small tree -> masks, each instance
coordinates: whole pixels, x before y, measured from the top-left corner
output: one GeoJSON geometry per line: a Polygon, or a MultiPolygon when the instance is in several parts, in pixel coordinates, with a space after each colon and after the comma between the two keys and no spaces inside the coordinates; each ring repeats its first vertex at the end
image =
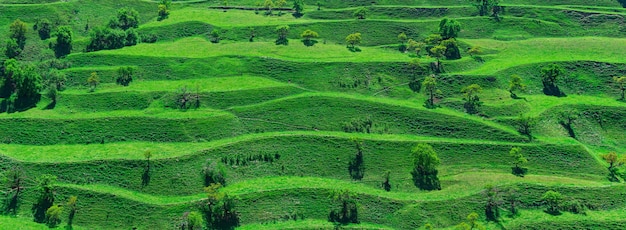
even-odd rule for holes
{"type": "Polygon", "coordinates": [[[398,39],[401,43],[399,47],[399,51],[402,52],[406,52],[407,48],[407,44],[404,43],[406,43],[408,39],[407,35],[403,32],[398,35],[398,39]]]}
{"type": "Polygon", "coordinates": [[[275,0],[275,7],[279,9],[279,14],[277,15],[282,16],[283,12],[282,14],[282,8],[287,4],[286,0],[275,0]]]}
{"type": "Polygon", "coordinates": [[[478,222],[479,215],[477,213],[473,212],[467,216],[465,221],[456,226],[456,229],[469,230],[475,230],[473,229],[479,230],[483,230],[486,228],[478,222]]]}
{"type": "Polygon", "coordinates": [[[365,19],[368,13],[368,9],[364,7],[361,7],[359,8],[353,13],[354,17],[357,17],[357,19],[365,19]]]}
{"type": "Polygon", "coordinates": [[[272,10],[274,7],[274,2],[271,0],[265,0],[263,4],[263,7],[267,9],[266,14],[267,15],[272,15],[272,10]]]}
{"type": "Polygon", "coordinates": [[[520,114],[517,119],[516,124],[517,122],[517,129],[519,133],[528,137],[529,141],[532,141],[533,138],[532,133],[533,129],[536,124],[536,120],[532,117],[520,114]]]}
{"type": "Polygon", "coordinates": [[[439,33],[444,40],[446,40],[452,38],[456,38],[461,30],[461,24],[457,21],[454,19],[449,19],[445,18],[440,21],[439,28],[439,33]]]}
{"type": "Polygon", "coordinates": [[[150,150],[146,150],[144,153],[144,157],[146,161],[146,166],[144,167],[144,171],[142,177],[142,187],[149,185],[150,180],[150,176],[151,164],[150,160],[152,156],[152,152],[150,150]]]}
{"type": "Polygon", "coordinates": [[[59,205],[54,205],[52,206],[46,210],[46,223],[50,228],[54,228],[55,227],[61,222],[61,218],[60,218],[63,211],[63,208],[59,205]]]}
{"type": "Polygon", "coordinates": [[[515,98],[514,99],[518,98],[517,94],[514,92],[518,91],[522,91],[527,87],[525,86],[527,85],[523,84],[522,79],[519,75],[515,74],[513,74],[509,83],[508,91],[509,91],[511,98],[515,98]]]}
{"type": "Polygon", "coordinates": [[[96,72],[92,72],[87,80],[87,82],[90,88],[89,90],[90,92],[94,92],[97,86],[100,83],[99,78],[96,72]]]}
{"type": "Polygon", "coordinates": [[[316,43],[317,43],[314,39],[319,37],[319,34],[316,32],[309,29],[306,29],[301,35],[302,40],[303,38],[303,44],[304,42],[305,46],[312,46],[316,43]]]}
{"type": "Polygon", "coordinates": [[[71,27],[67,26],[60,26],[55,33],[56,38],[56,43],[54,47],[55,54],[57,58],[65,56],[71,53],[72,45],[72,32],[71,27]]]}
{"type": "Polygon", "coordinates": [[[509,211],[511,217],[518,215],[518,212],[517,205],[520,201],[520,196],[516,187],[512,187],[507,190],[507,191],[504,197],[504,201],[507,203],[509,211]]]}
{"type": "Polygon", "coordinates": [[[347,48],[351,50],[352,51],[358,51],[358,47],[355,47],[360,44],[362,39],[361,35],[362,34],[357,32],[349,35],[345,38],[347,44],[347,48]]]}
{"type": "Polygon", "coordinates": [[[436,79],[434,75],[425,78],[423,82],[422,83],[422,87],[429,96],[429,98],[426,102],[426,107],[429,108],[435,108],[435,102],[434,104],[435,95],[437,92],[437,84],[436,79]]]}
{"type": "Polygon", "coordinates": [[[559,207],[562,201],[563,201],[563,197],[561,193],[551,190],[546,192],[545,192],[542,197],[542,202],[543,200],[547,207],[546,212],[555,215],[560,213],[559,207]]]}
{"type": "Polygon", "coordinates": [[[220,35],[220,31],[217,29],[213,29],[210,34],[212,44],[213,43],[219,43],[221,39],[220,35]]]}
{"type": "Polygon", "coordinates": [[[485,190],[482,192],[486,199],[485,210],[485,214],[488,220],[494,221],[498,221],[500,216],[500,207],[503,203],[503,199],[502,194],[500,188],[499,188],[495,186],[486,186],[485,190]]]}
{"type": "Polygon", "coordinates": [[[10,59],[16,58],[20,53],[21,55],[22,49],[17,42],[17,40],[15,39],[9,38],[11,39],[7,39],[5,43],[5,55],[10,59]]]}
{"type": "Polygon", "coordinates": [[[116,29],[118,28],[123,30],[127,30],[131,28],[138,28],[139,24],[139,13],[135,10],[132,8],[122,8],[117,11],[117,13],[116,18],[110,20],[109,25],[110,29],[116,29]]]}
{"type": "Polygon", "coordinates": [[[621,96],[619,100],[625,100],[626,84],[626,76],[621,76],[623,77],[614,77],[613,79],[616,84],[621,92],[621,96]]]}
{"type": "Polygon", "coordinates": [[[481,87],[477,84],[472,84],[464,88],[460,91],[465,95],[464,101],[465,99],[466,102],[464,106],[466,109],[467,113],[472,114],[478,113],[478,109],[481,105],[480,99],[478,95],[478,94],[482,92],[482,87],[481,87]]]}
{"type": "Polygon", "coordinates": [[[75,216],[77,209],[77,197],[75,196],[70,196],[67,201],[66,206],[69,210],[68,221],[68,226],[72,226],[73,220],[75,216]]]}
{"type": "Polygon", "coordinates": [[[409,39],[407,42],[407,50],[410,52],[414,52],[417,57],[421,57],[420,53],[424,48],[426,44],[425,43],[416,41],[412,39],[409,39]]]}
{"type": "Polygon", "coordinates": [[[170,12],[171,8],[171,0],[161,0],[159,4],[158,5],[158,14],[157,21],[161,21],[169,17],[170,12]]]}
{"type": "Polygon", "coordinates": [[[25,45],[26,39],[27,27],[26,23],[23,22],[19,19],[17,19],[10,24],[10,32],[9,36],[11,39],[15,39],[15,40],[19,47],[23,50],[25,45]]]}
{"type": "Polygon", "coordinates": [[[434,149],[430,145],[426,144],[418,144],[412,151],[413,162],[414,166],[412,174],[413,176],[414,184],[421,189],[426,190],[440,190],[441,186],[439,180],[437,176],[438,172],[437,168],[440,163],[440,161],[434,149]]]}
{"type": "Polygon", "coordinates": [[[557,84],[558,81],[563,74],[563,70],[562,69],[559,65],[553,64],[548,65],[548,66],[541,69],[541,76],[544,88],[544,94],[548,95],[557,96],[564,96],[564,95],[560,90],[557,84]]]}
{"type": "Polygon", "coordinates": [[[191,211],[187,216],[188,229],[191,230],[201,230],[203,225],[203,220],[202,216],[199,212],[191,211]]]}
{"type": "Polygon", "coordinates": [[[220,191],[221,186],[218,182],[218,184],[212,184],[204,188],[207,194],[206,204],[202,207],[205,214],[205,218],[209,224],[212,229],[232,229],[239,225],[239,214],[235,210],[235,203],[237,199],[234,197],[232,197],[225,193],[220,191]]]}
{"type": "Polygon", "coordinates": [[[9,214],[16,215],[18,208],[19,204],[19,200],[21,193],[24,189],[24,181],[26,180],[26,176],[21,168],[15,166],[1,172],[0,173],[0,182],[2,187],[0,187],[0,193],[4,193],[6,198],[5,203],[2,210],[0,210],[0,214],[9,214]]]}
{"type": "Polygon", "coordinates": [[[36,29],[41,40],[45,40],[49,38],[51,38],[50,37],[53,27],[52,23],[47,19],[44,18],[37,21],[37,22],[35,25],[36,29]]]}
{"type": "Polygon", "coordinates": [[[52,175],[44,174],[37,178],[38,185],[37,188],[40,192],[40,196],[37,203],[33,207],[33,214],[35,222],[42,223],[46,222],[46,213],[48,209],[52,206],[55,200],[54,194],[56,186],[57,177],[52,175]]]}
{"type": "Polygon", "coordinates": [[[356,138],[352,140],[355,145],[356,151],[354,158],[349,162],[349,167],[348,167],[350,175],[351,175],[352,179],[356,180],[360,180],[364,177],[364,173],[365,167],[364,169],[363,150],[363,142],[360,140],[356,138]]]}
{"type": "Polygon", "coordinates": [[[127,86],[133,81],[133,77],[134,69],[133,67],[126,66],[128,67],[120,67],[118,70],[118,76],[116,80],[116,83],[123,86],[127,86]]]}
{"type": "Polygon", "coordinates": [[[513,170],[513,174],[518,176],[523,177],[526,172],[526,168],[521,167],[529,161],[524,157],[522,153],[522,149],[519,147],[514,147],[509,151],[509,155],[512,159],[512,161],[514,165],[513,170]]]}
{"type": "Polygon", "coordinates": [[[443,58],[447,49],[446,46],[441,45],[437,45],[430,49],[430,56],[434,58],[436,58],[437,62],[436,63],[436,70],[437,72],[441,72],[442,68],[441,67],[441,58],[443,58]]]}
{"type": "Polygon", "coordinates": [[[303,15],[302,12],[304,11],[304,7],[305,5],[303,0],[294,0],[293,5],[293,10],[296,12],[293,15],[298,18],[302,16],[303,15]]]}
{"type": "Polygon", "coordinates": [[[340,209],[332,209],[329,215],[329,221],[343,224],[354,223],[359,223],[358,218],[358,204],[356,200],[356,194],[348,189],[334,190],[330,195],[333,201],[339,203],[340,209]]]}
{"type": "Polygon", "coordinates": [[[275,42],[276,45],[288,45],[289,41],[287,37],[288,37],[289,31],[289,26],[287,25],[283,25],[281,26],[277,26],[275,30],[277,34],[277,39],[275,42]]]}
{"type": "Polygon", "coordinates": [[[467,52],[471,57],[475,57],[473,56],[478,55],[482,54],[482,48],[479,46],[474,46],[470,48],[467,51],[467,52]]]}
{"type": "Polygon", "coordinates": [[[619,158],[616,152],[612,152],[605,154],[601,155],[602,159],[604,159],[609,165],[608,169],[609,171],[609,179],[613,181],[618,181],[617,177],[616,176],[618,173],[618,168],[626,164],[626,156],[619,158]]]}
{"type": "Polygon", "coordinates": [[[491,12],[493,12],[494,7],[498,7],[499,9],[499,0],[468,0],[470,1],[472,5],[476,7],[478,11],[480,16],[485,16],[489,14],[491,12]]]}
{"type": "Polygon", "coordinates": [[[382,186],[385,191],[390,191],[391,187],[390,180],[390,176],[391,172],[390,170],[386,170],[383,175],[384,181],[382,182],[382,186]]]}

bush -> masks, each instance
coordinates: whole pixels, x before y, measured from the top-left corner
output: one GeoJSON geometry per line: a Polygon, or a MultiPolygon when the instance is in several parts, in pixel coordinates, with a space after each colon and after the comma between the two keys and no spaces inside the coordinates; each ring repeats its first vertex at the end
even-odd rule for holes
{"type": "Polygon", "coordinates": [[[156,34],[152,33],[146,33],[144,34],[140,34],[141,42],[146,43],[154,43],[158,41],[158,36],[156,34]]]}
{"type": "Polygon", "coordinates": [[[41,40],[45,40],[51,37],[52,28],[53,27],[50,21],[46,19],[40,19],[35,25],[35,31],[36,29],[41,40]]]}
{"type": "Polygon", "coordinates": [[[586,215],[587,207],[584,205],[578,200],[573,198],[568,200],[562,205],[564,211],[570,212],[575,214],[579,214],[586,215]]]}
{"type": "Polygon", "coordinates": [[[54,48],[56,58],[65,56],[71,53],[72,45],[72,32],[71,27],[67,26],[62,26],[57,29],[57,30],[55,34],[57,38],[57,40],[54,48]]]}
{"type": "Polygon", "coordinates": [[[20,53],[21,55],[22,50],[19,46],[16,39],[8,39],[6,41],[5,50],[5,54],[9,59],[16,58],[20,53]]]}
{"type": "Polygon", "coordinates": [[[212,184],[217,184],[226,185],[226,168],[219,162],[214,162],[216,161],[209,163],[207,161],[207,165],[203,168],[204,186],[208,186],[212,184]]]}

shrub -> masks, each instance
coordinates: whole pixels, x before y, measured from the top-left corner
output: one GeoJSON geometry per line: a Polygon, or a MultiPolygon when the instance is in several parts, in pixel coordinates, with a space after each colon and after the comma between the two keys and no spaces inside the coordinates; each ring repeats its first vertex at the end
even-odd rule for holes
{"type": "Polygon", "coordinates": [[[133,77],[132,76],[134,72],[134,68],[130,67],[120,67],[118,70],[118,76],[116,80],[116,83],[123,86],[127,86],[133,81],[133,77]]]}
{"type": "Polygon", "coordinates": [[[34,27],[35,27],[41,40],[45,40],[51,37],[52,28],[53,27],[51,23],[48,19],[41,19],[36,23],[34,27]]]}

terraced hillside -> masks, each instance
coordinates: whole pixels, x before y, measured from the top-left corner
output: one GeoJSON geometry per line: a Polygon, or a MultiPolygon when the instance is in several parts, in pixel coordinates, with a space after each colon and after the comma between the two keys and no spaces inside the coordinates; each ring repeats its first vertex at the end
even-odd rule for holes
{"type": "Polygon", "coordinates": [[[626,229],[626,107],[623,95],[626,79],[626,2],[614,0],[504,0],[481,9],[468,0],[296,0],[182,1],[112,0],[0,0],[0,36],[2,43],[0,82],[0,229],[278,229],[626,229]],[[431,146],[440,162],[435,171],[436,186],[425,186],[416,163],[423,162],[415,157],[426,146],[431,146]],[[352,33],[360,33],[359,42],[347,39],[352,33]],[[302,12],[296,12],[294,2],[305,4],[302,12]],[[302,37],[310,29],[320,36],[302,37]],[[523,157],[510,155],[520,148],[523,157]],[[550,200],[550,190],[561,194],[550,200]]]}

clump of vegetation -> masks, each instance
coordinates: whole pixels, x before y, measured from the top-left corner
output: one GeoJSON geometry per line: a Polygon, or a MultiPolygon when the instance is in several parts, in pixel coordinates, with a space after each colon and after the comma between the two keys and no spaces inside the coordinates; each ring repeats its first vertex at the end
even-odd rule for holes
{"type": "Polygon", "coordinates": [[[309,29],[306,29],[301,35],[302,41],[305,46],[312,46],[316,44],[318,42],[315,40],[314,39],[319,37],[319,34],[316,32],[309,29]]]}
{"type": "Polygon", "coordinates": [[[362,34],[357,32],[349,35],[345,38],[347,44],[347,48],[351,51],[353,52],[357,52],[361,50],[356,46],[360,44],[362,39],[361,35],[362,34]]]}
{"type": "Polygon", "coordinates": [[[278,37],[275,42],[276,45],[288,45],[289,41],[288,39],[289,31],[289,26],[287,25],[284,25],[276,27],[275,31],[276,31],[278,37]]]}
{"type": "Polygon", "coordinates": [[[340,224],[359,223],[358,216],[358,205],[356,198],[356,193],[347,189],[340,190],[334,190],[330,195],[333,201],[338,204],[339,208],[333,208],[330,212],[328,220],[331,222],[334,222],[340,224]]]}
{"type": "Polygon", "coordinates": [[[563,202],[563,198],[562,193],[551,190],[546,192],[545,192],[541,198],[544,203],[546,206],[546,212],[553,215],[557,215],[560,214],[560,207],[562,200],[563,202]]]}
{"type": "Polygon", "coordinates": [[[465,96],[463,99],[465,102],[464,106],[466,110],[467,113],[471,114],[475,114],[479,112],[479,109],[482,104],[478,95],[478,94],[482,92],[482,88],[480,85],[476,84],[471,84],[471,85],[464,87],[461,91],[462,94],[463,92],[465,96]]]}
{"type": "Polygon", "coordinates": [[[116,83],[123,86],[128,86],[133,80],[133,75],[135,71],[136,70],[132,67],[127,67],[120,67],[118,70],[118,76],[116,79],[116,83]]]}
{"type": "Polygon", "coordinates": [[[368,10],[368,9],[364,7],[360,7],[355,10],[353,14],[357,19],[365,19],[369,11],[368,10]]]}
{"type": "Polygon", "coordinates": [[[355,143],[356,153],[349,163],[348,169],[351,177],[354,180],[362,180],[364,176],[365,169],[363,151],[363,143],[360,139],[356,139],[351,140],[355,143]]]}
{"type": "Polygon", "coordinates": [[[564,72],[563,73],[562,67],[556,64],[551,64],[541,69],[541,74],[542,82],[544,87],[543,90],[544,94],[552,96],[562,97],[567,96],[560,89],[557,84],[564,72]]]}
{"type": "Polygon", "coordinates": [[[239,212],[235,211],[237,198],[220,191],[222,185],[218,183],[205,187],[205,191],[207,195],[207,199],[201,204],[201,208],[204,215],[204,218],[209,226],[214,229],[232,229],[240,224],[239,212]]]}
{"type": "Polygon", "coordinates": [[[512,159],[514,166],[512,169],[512,173],[517,176],[523,177],[527,172],[528,170],[522,166],[528,162],[527,158],[523,155],[522,150],[520,147],[514,147],[509,151],[509,155],[512,159]]]}
{"type": "Polygon", "coordinates": [[[608,168],[607,168],[609,172],[609,179],[612,181],[620,181],[617,177],[618,174],[619,176],[619,168],[624,165],[626,164],[626,156],[619,157],[616,152],[609,152],[609,153],[601,155],[602,159],[607,163],[609,164],[608,168]]]}

